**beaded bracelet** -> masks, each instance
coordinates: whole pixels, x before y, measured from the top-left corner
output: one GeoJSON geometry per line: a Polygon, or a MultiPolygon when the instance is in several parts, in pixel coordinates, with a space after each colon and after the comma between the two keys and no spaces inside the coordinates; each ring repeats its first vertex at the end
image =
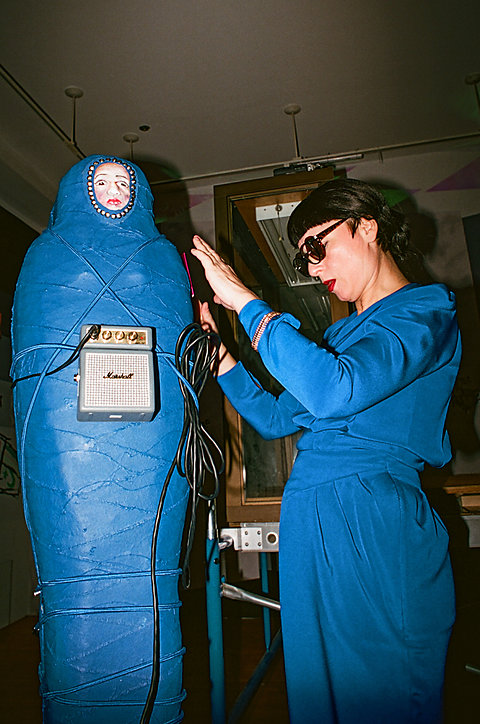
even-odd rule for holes
{"type": "Polygon", "coordinates": [[[266,327],[271,320],[279,316],[282,313],[271,311],[263,316],[253,336],[251,343],[251,347],[256,351],[257,351],[259,341],[266,328],[266,327]]]}

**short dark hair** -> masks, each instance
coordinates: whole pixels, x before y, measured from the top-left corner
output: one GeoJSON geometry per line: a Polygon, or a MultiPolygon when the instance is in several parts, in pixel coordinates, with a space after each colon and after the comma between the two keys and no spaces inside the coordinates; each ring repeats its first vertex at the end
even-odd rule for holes
{"type": "Polygon", "coordinates": [[[332,220],[348,218],[353,237],[361,218],[374,219],[378,226],[378,243],[383,251],[390,252],[397,263],[401,263],[409,259],[414,250],[410,246],[409,240],[410,236],[409,228],[402,213],[390,207],[381,191],[371,185],[357,179],[338,178],[327,182],[310,193],[293,211],[288,222],[287,230],[290,241],[296,247],[301,237],[311,228],[332,220]]]}

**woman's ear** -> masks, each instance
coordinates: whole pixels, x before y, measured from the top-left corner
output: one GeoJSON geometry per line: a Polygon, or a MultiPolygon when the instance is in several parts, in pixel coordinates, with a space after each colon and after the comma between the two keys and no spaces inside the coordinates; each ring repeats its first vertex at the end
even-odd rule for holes
{"type": "Polygon", "coordinates": [[[359,224],[359,228],[366,241],[370,243],[372,242],[376,242],[378,233],[378,225],[375,219],[368,219],[361,217],[359,224]]]}

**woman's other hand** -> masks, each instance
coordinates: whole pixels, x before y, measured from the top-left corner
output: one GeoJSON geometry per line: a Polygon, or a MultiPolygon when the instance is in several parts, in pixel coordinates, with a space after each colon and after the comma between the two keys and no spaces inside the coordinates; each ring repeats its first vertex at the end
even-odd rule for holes
{"type": "Polygon", "coordinates": [[[229,309],[233,310],[238,314],[245,305],[250,301],[259,298],[244,285],[232,269],[217,253],[209,244],[208,244],[197,235],[193,237],[194,248],[190,251],[201,263],[204,269],[206,278],[214,293],[214,301],[229,309]]]}
{"type": "MultiPolygon", "coordinates": [[[[218,375],[224,374],[234,367],[236,365],[236,361],[221,341],[217,360],[214,362],[214,366],[217,371],[218,375]]],[[[201,302],[199,306],[199,317],[200,323],[203,329],[208,332],[213,332],[219,335],[216,323],[212,315],[207,302],[201,302]]]]}

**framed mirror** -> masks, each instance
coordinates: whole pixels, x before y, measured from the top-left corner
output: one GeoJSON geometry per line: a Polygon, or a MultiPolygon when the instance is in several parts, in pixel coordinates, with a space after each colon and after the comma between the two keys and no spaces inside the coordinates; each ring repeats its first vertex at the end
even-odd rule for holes
{"type": "MultiPolygon", "coordinates": [[[[326,326],[349,313],[348,305],[339,301],[318,281],[302,277],[293,269],[292,261],[296,251],[289,242],[285,228],[292,209],[315,188],[335,176],[332,167],[309,172],[283,175],[214,187],[216,244],[217,250],[233,267],[244,283],[275,310],[289,312],[301,321],[301,333],[320,343],[326,326]]],[[[264,440],[242,419],[225,398],[227,471],[226,478],[226,516],[229,524],[279,521],[282,491],[292,469],[295,452],[295,436],[269,441],[264,440]]],[[[257,353],[252,350],[249,340],[236,316],[221,309],[219,321],[220,332],[227,345],[267,390],[277,395],[282,389],[278,382],[269,374],[257,353]]]]}

